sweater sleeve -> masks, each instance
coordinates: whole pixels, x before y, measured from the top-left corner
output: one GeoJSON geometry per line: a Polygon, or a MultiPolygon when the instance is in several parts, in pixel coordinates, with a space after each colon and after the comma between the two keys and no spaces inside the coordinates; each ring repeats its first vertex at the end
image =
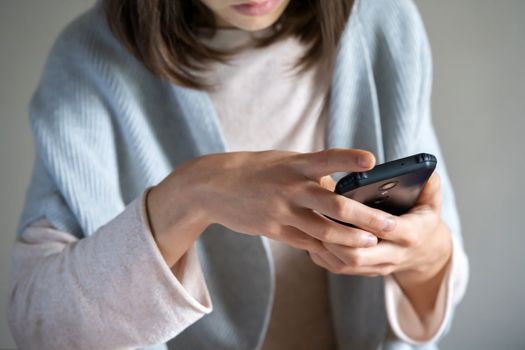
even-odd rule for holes
{"type": "Polygon", "coordinates": [[[26,229],[14,244],[12,256],[12,286],[9,307],[9,323],[15,340],[20,348],[61,349],[118,349],[150,346],[168,341],[213,309],[194,246],[178,262],[178,280],[160,254],[149,227],[145,209],[145,192],[127,205],[124,211],[90,236],[79,240],[72,235],[49,226],[46,220],[38,220],[26,229]]]}
{"type": "Polygon", "coordinates": [[[429,41],[422,21],[415,5],[411,2],[407,2],[411,10],[415,36],[417,40],[412,43],[415,50],[412,54],[416,60],[414,73],[418,79],[413,79],[416,96],[414,108],[414,117],[417,121],[411,139],[411,148],[406,155],[424,152],[434,154],[438,161],[435,171],[439,174],[440,178],[442,199],[441,218],[448,227],[451,233],[453,250],[447,273],[444,277],[437,297],[431,321],[424,326],[420,321],[410,302],[392,276],[385,278],[385,292],[387,315],[392,331],[397,338],[412,345],[421,346],[437,342],[447,333],[451,325],[455,308],[464,296],[468,282],[469,272],[468,259],[464,249],[460,221],[454,192],[440,144],[433,123],[431,109],[432,75],[432,58],[429,41]]]}
{"type": "Polygon", "coordinates": [[[428,323],[423,324],[407,298],[393,276],[385,276],[385,302],[388,320],[394,335],[403,341],[412,344],[420,346],[437,341],[441,337],[451,320],[454,306],[461,300],[465,292],[466,286],[468,279],[468,265],[466,255],[460,247],[458,242],[453,237],[453,254],[439,290],[433,313],[428,323]]]}

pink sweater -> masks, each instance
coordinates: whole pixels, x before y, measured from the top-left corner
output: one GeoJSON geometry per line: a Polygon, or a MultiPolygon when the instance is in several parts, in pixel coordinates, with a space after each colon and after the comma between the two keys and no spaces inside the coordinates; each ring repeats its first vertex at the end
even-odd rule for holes
{"type": "MultiPolygon", "coordinates": [[[[64,309],[59,312],[79,314],[78,324],[57,326],[66,338],[76,338],[76,348],[132,348],[168,340],[212,310],[212,305],[195,250],[191,248],[176,266],[180,280],[170,270],[160,254],[148,225],[145,207],[146,192],[127,206],[125,211],[90,237],[79,241],[71,235],[51,228],[44,218],[32,224],[15,243],[13,251],[13,277],[24,290],[27,300],[17,299],[18,304],[10,309],[25,315],[10,315],[15,322],[23,322],[26,318],[38,320],[14,328],[24,330],[25,348],[38,343],[44,348],[63,348],[61,338],[39,332],[39,322],[57,322],[61,320],[39,320],[39,310],[46,308],[46,298],[60,298],[64,309]],[[132,306],[145,311],[142,319],[126,318],[126,309],[132,306]],[[113,279],[114,289],[98,291],[99,279],[113,279]],[[47,286],[61,286],[57,294],[49,291],[47,286]],[[104,257],[105,265],[99,266],[97,257],[104,257]],[[130,281],[129,276],[141,276],[130,281]]],[[[328,81],[321,71],[311,70],[300,75],[289,74],[289,67],[303,51],[296,39],[286,39],[263,49],[249,48],[250,34],[235,30],[222,30],[207,44],[218,47],[240,47],[240,51],[228,66],[216,64],[207,77],[221,87],[210,94],[218,115],[228,151],[278,149],[308,152],[324,148],[325,116],[320,112],[328,81]]],[[[276,290],[271,319],[263,349],[324,349],[335,348],[335,340],[331,323],[326,272],[311,262],[306,253],[269,239],[276,273],[276,290]]],[[[468,276],[466,256],[454,241],[453,256],[439,293],[431,323],[423,325],[393,277],[385,278],[385,294],[388,319],[393,335],[413,344],[423,344],[439,337],[451,312],[451,306],[463,296],[468,276]]]]}

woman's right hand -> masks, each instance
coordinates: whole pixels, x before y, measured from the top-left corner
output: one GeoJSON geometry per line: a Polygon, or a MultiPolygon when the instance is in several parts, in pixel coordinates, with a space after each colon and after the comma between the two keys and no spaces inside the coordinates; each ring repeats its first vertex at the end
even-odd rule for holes
{"type": "Polygon", "coordinates": [[[313,253],[325,252],[322,242],[334,243],[354,247],[366,247],[377,243],[377,237],[370,233],[382,229],[388,216],[384,212],[371,208],[333,192],[335,183],[329,175],[335,172],[352,172],[369,170],[375,165],[373,154],[362,150],[334,148],[312,153],[300,153],[284,151],[234,152],[205,155],[186,162],[150,191],[148,202],[151,224],[160,248],[169,263],[183,254],[180,250],[192,243],[209,224],[218,223],[235,231],[251,235],[261,235],[313,253]],[[354,224],[356,227],[343,226],[319,214],[354,224]],[[188,224],[183,231],[174,227],[184,216],[188,224]],[[185,238],[179,236],[184,231],[185,238]]]}

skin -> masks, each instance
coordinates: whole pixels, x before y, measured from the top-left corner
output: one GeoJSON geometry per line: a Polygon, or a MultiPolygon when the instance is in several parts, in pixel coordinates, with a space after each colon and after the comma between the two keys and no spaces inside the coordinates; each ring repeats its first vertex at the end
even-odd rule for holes
{"type": "MultiPolygon", "coordinates": [[[[219,153],[196,158],[180,166],[160,183],[149,191],[146,201],[149,219],[155,240],[164,258],[175,274],[180,278],[179,262],[186,252],[210,224],[217,223],[244,234],[264,236],[307,251],[314,263],[334,273],[354,275],[379,276],[393,275],[424,324],[431,319],[439,288],[449,265],[452,251],[451,232],[441,218],[441,196],[439,175],[434,171],[413,209],[405,215],[394,216],[334,193],[335,184],[330,175],[335,172],[367,171],[375,166],[375,157],[367,151],[351,149],[329,149],[320,152],[302,153],[279,151],[219,153]],[[356,228],[341,225],[324,217],[320,213],[353,224],[356,228]],[[180,198],[185,198],[182,206],[180,198]]],[[[271,26],[283,12],[288,1],[284,1],[273,13],[257,17],[243,16],[228,7],[241,2],[228,0],[200,0],[215,13],[220,24],[246,30],[259,30],[271,26]]]]}
{"type": "Polygon", "coordinates": [[[262,16],[246,16],[239,13],[230,6],[252,2],[264,3],[264,0],[254,0],[250,1],[236,0],[200,0],[206,6],[214,13],[218,26],[221,27],[237,28],[247,31],[255,31],[267,28],[277,21],[284,11],[290,0],[282,0],[280,5],[274,11],[262,16]]]}
{"type": "Polygon", "coordinates": [[[372,276],[393,274],[409,299],[423,322],[431,316],[439,287],[451,254],[451,233],[440,218],[440,202],[439,177],[435,173],[425,187],[415,207],[407,214],[396,217],[332,192],[335,183],[329,175],[335,172],[349,172],[370,170],[374,164],[374,156],[366,151],[351,149],[330,149],[312,153],[299,153],[279,151],[220,153],[198,157],[180,166],[159,184],[150,190],[147,197],[148,214],[155,239],[165,260],[177,275],[177,262],[211,223],[218,223],[235,231],[250,235],[259,235],[280,241],[293,247],[308,251],[314,263],[334,273],[372,276]],[[353,224],[360,228],[348,227],[327,219],[319,213],[353,224]],[[184,206],[180,205],[180,198],[184,198],[184,206]],[[377,244],[377,237],[383,239],[377,244]]]}

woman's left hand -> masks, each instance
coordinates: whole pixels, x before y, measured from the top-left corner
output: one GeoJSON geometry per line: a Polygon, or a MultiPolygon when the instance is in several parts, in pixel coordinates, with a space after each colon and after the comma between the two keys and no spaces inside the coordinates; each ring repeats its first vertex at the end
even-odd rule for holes
{"type": "Polygon", "coordinates": [[[371,247],[359,248],[353,248],[337,244],[322,242],[327,251],[319,253],[310,253],[312,260],[318,265],[334,273],[343,274],[372,276],[393,274],[402,287],[410,288],[410,286],[420,284],[433,278],[443,270],[450,258],[452,250],[451,235],[449,230],[441,219],[441,201],[440,182],[438,174],[434,172],[425,186],[414,207],[406,214],[392,217],[394,223],[390,230],[367,230],[381,239],[378,244],[371,247]]]}

